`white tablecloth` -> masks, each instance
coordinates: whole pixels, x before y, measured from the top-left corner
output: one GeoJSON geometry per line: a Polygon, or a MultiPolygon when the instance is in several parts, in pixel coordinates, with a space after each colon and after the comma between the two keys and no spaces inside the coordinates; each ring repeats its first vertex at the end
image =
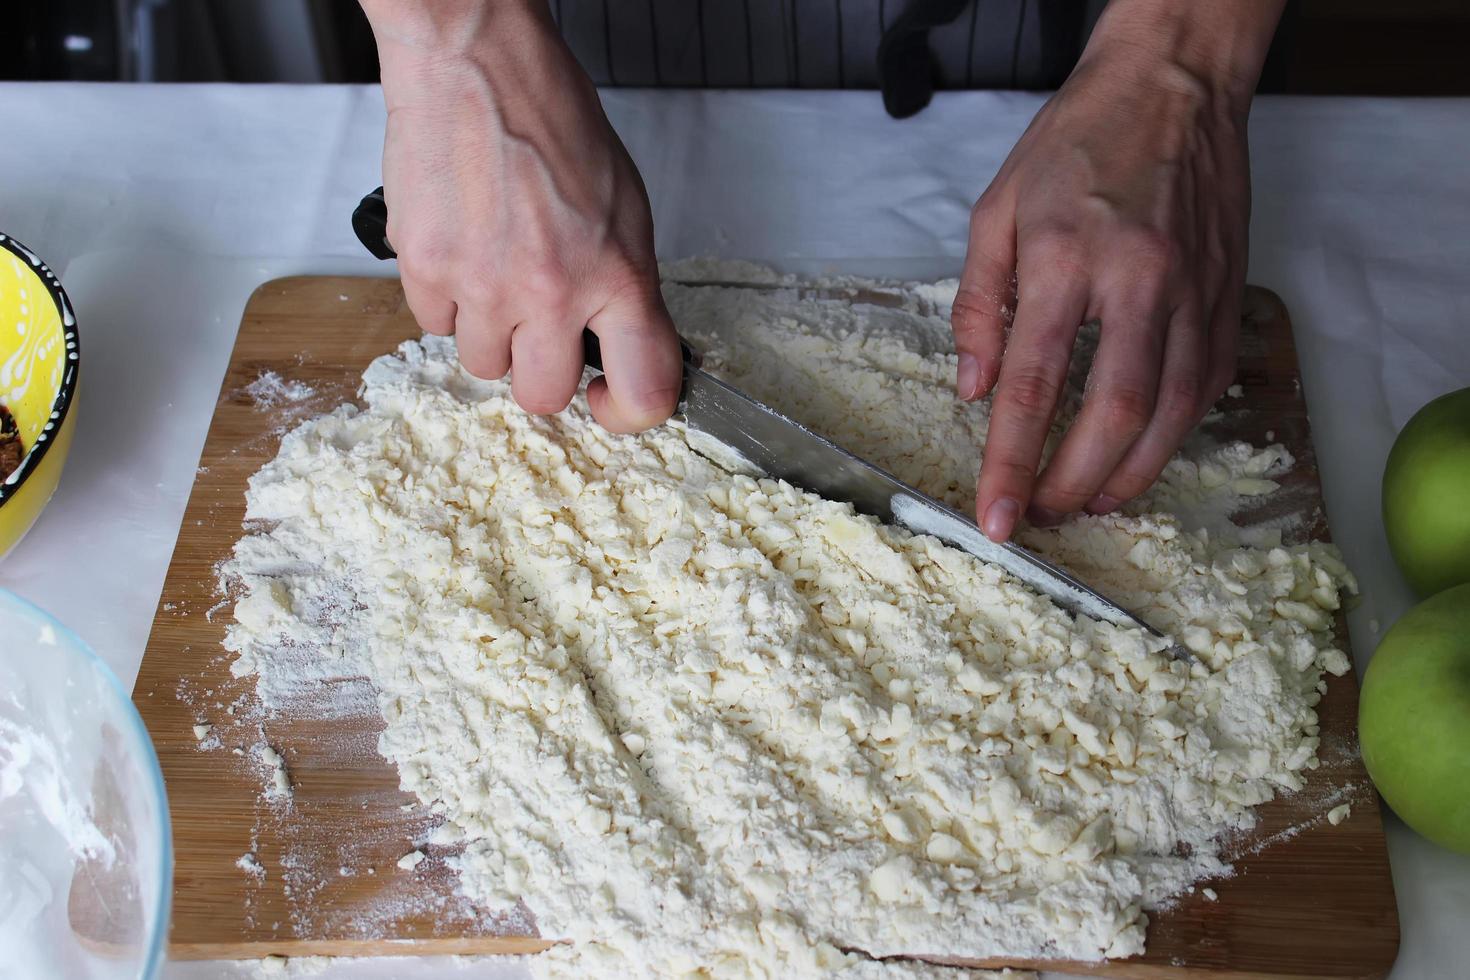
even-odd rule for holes
{"type": "MultiPolygon", "coordinates": [[[[62,272],[82,323],[83,379],[79,430],[62,486],[38,526],[0,567],[0,584],[40,603],[69,623],[130,683],[139,662],[244,299],[265,278],[305,272],[392,273],[362,256],[347,219],[359,196],[378,184],[383,110],[376,88],[148,87],[0,84],[0,229],[26,242],[62,272]]],[[[1358,666],[1411,599],[1388,556],[1377,513],[1381,468],[1396,429],[1428,398],[1470,383],[1470,100],[1274,99],[1260,101],[1250,124],[1255,199],[1249,279],[1279,291],[1293,313],[1332,529],[1364,587],[1364,602],[1350,617],[1358,666]]],[[[840,270],[906,276],[953,275],[963,256],[968,209],[1040,103],[1034,95],[976,93],[944,95],[916,119],[893,122],[870,93],[659,93],[617,91],[603,97],[650,188],[661,256],[716,255],[760,259],[793,271],[840,270]]],[[[1404,938],[1395,978],[1461,977],[1470,955],[1470,860],[1435,848],[1391,821],[1390,845],[1404,938]]],[[[334,964],[332,976],[436,975],[446,964],[334,964]]],[[[218,976],[234,967],[171,965],[170,976],[218,976]]],[[[478,963],[457,976],[504,969],[478,963]]]]}

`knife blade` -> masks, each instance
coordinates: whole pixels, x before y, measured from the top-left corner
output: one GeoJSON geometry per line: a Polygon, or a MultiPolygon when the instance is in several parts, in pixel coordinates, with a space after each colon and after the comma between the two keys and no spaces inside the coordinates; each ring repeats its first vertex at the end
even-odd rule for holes
{"type": "MultiPolygon", "coordinates": [[[[730,447],[761,471],[831,500],[849,503],[857,510],[885,523],[901,525],[914,533],[931,535],[988,563],[995,564],[1069,613],[1163,636],[1161,632],[1051,562],[1010,541],[999,545],[985,536],[973,521],[796,421],[702,370],[694,350],[681,339],[684,362],[684,383],[678,410],[688,426],[730,447]]],[[[584,332],[584,357],[588,366],[601,370],[600,348],[595,334],[584,332]]]]}

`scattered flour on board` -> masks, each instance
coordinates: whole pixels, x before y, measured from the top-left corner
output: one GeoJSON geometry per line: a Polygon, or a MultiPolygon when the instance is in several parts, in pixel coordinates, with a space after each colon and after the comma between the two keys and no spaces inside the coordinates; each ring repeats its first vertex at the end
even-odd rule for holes
{"type": "MultiPolygon", "coordinates": [[[[250,483],[248,517],[263,524],[240,540],[223,575],[240,596],[226,643],[267,704],[323,677],[366,677],[386,725],[377,748],[464,845],[450,860],[467,899],[490,909],[529,904],[541,934],[574,941],[531,960],[535,971],[555,975],[676,975],[694,965],[746,975],[889,974],[921,966],[875,962],[857,953],[1094,959],[1140,952],[1147,914],[1201,878],[1227,873],[1219,840],[1253,825],[1252,806],[1303,786],[1302,771],[1317,764],[1316,713],[1324,673],[1349,669],[1332,642],[1332,615],[1353,579],[1328,545],[1281,546],[1279,528],[1244,537],[1209,530],[1245,499],[1269,495],[1290,458],[1281,447],[1218,446],[1182,461],[1128,515],[1080,519],[1025,539],[1173,634],[1196,655],[1193,666],[1165,658],[1160,640],[1066,615],[974,558],[780,483],[733,472],[694,451],[678,422],[638,436],[611,436],[592,423],[582,399],[557,418],[528,417],[512,404],[507,383],[475,381],[458,369],[452,341],[428,336],[376,361],[365,374],[362,401],[300,425],[250,483]]],[[[716,372],[960,509],[969,509],[988,407],[954,400],[942,287],[890,307],[826,301],[790,290],[666,286],[670,310],[716,372]]]]}
{"type": "Polygon", "coordinates": [[[250,875],[258,881],[263,880],[266,876],[266,871],[253,853],[247,852],[239,857],[235,863],[236,867],[250,875]]]}
{"type": "Polygon", "coordinates": [[[257,748],[255,753],[260,763],[268,769],[269,775],[266,787],[266,797],[289,801],[291,797],[291,785],[285,761],[276,748],[266,743],[262,743],[257,748]]]}
{"type": "Polygon", "coordinates": [[[316,394],[315,389],[297,380],[286,381],[274,370],[266,370],[243,389],[251,399],[255,407],[260,410],[269,410],[285,404],[290,404],[304,401],[316,394]]]}

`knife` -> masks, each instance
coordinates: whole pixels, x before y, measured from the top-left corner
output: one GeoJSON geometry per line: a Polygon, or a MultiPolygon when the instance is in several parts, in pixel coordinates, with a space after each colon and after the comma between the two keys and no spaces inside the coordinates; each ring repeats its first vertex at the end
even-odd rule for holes
{"type": "MultiPolygon", "coordinates": [[[[993,543],[971,520],[869,462],[845,450],[804,425],[740,391],[701,369],[697,353],[680,337],[684,376],[678,409],[688,426],[728,445],[761,471],[832,500],[848,502],[858,511],[886,523],[900,525],[914,533],[931,535],[988,563],[994,564],[1074,616],[1081,615],[1125,628],[1138,628],[1160,638],[1166,635],[1091,588],[1060,567],[1014,543],[993,543]]],[[[381,187],[363,199],[353,214],[353,228],[364,245],[380,260],[397,257],[386,237],[386,206],[381,187]]],[[[590,330],[583,330],[584,360],[587,366],[602,371],[599,339],[590,330]]],[[[1170,655],[1188,658],[1182,647],[1175,646],[1170,655]]]]}

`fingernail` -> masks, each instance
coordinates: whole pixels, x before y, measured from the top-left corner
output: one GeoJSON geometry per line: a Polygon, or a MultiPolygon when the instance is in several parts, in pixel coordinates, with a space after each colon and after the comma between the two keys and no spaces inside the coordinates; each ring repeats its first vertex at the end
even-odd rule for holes
{"type": "Polygon", "coordinates": [[[1003,497],[995,500],[987,508],[983,517],[982,528],[987,537],[998,544],[1008,540],[1020,514],[1020,504],[1015,499],[1003,497]]]}
{"type": "Polygon", "coordinates": [[[1042,506],[1032,504],[1028,509],[1027,516],[1031,524],[1038,527],[1052,527],[1060,524],[1065,515],[1042,506]]]}
{"type": "Polygon", "coordinates": [[[1094,515],[1102,515],[1111,513],[1119,509],[1123,501],[1105,494],[1098,494],[1086,507],[1087,512],[1094,515]]]}
{"type": "Polygon", "coordinates": [[[981,368],[979,360],[971,354],[962,351],[958,357],[956,384],[957,395],[963,400],[968,401],[974,400],[978,396],[981,379],[981,368]]]}

